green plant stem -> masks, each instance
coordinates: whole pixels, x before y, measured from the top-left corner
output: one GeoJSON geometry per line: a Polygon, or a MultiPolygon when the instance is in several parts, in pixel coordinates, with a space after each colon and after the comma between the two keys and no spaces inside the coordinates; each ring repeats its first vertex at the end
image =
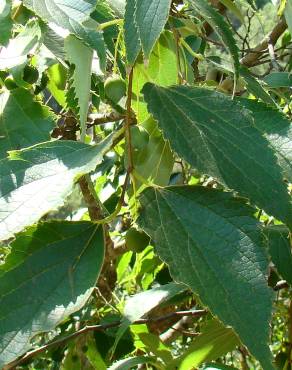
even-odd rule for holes
{"type": "Polygon", "coordinates": [[[122,24],[123,23],[123,19],[116,19],[100,24],[99,23],[99,27],[98,25],[97,30],[101,31],[107,28],[118,24],[122,24]]]}
{"type": "Polygon", "coordinates": [[[200,61],[203,61],[204,60],[204,56],[202,54],[194,52],[191,48],[183,38],[181,38],[180,41],[181,44],[192,56],[200,61]]]}

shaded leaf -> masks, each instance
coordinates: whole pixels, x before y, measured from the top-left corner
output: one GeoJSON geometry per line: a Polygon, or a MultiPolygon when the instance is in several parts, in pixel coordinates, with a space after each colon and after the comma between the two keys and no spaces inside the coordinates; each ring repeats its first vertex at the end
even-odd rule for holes
{"type": "Polygon", "coordinates": [[[274,88],[287,87],[291,87],[292,85],[292,77],[291,73],[287,72],[273,72],[264,77],[264,81],[269,87],[274,88]]]}
{"type": "Polygon", "coordinates": [[[233,36],[233,33],[229,26],[224,19],[220,13],[216,10],[205,0],[190,0],[190,2],[197,13],[205,19],[211,26],[215,32],[216,32],[228,51],[229,51],[231,56],[233,60],[234,73],[237,78],[239,74],[239,66],[240,68],[239,59],[238,48],[235,40],[233,36]]]}
{"type": "Polygon", "coordinates": [[[199,187],[186,186],[180,187],[176,186],[162,189],[149,188],[144,191],[140,199],[142,209],[138,224],[147,232],[154,242],[158,254],[169,266],[171,275],[175,281],[188,285],[224,324],[233,328],[250,351],[261,363],[265,370],[273,369],[268,343],[269,337],[269,324],[272,308],[272,293],[267,285],[266,278],[268,263],[260,227],[258,222],[253,217],[254,210],[239,199],[233,198],[230,193],[199,187]]]}
{"type": "Polygon", "coordinates": [[[270,105],[277,106],[272,98],[265,90],[256,78],[249,72],[248,68],[241,66],[240,70],[240,74],[244,79],[247,85],[247,88],[249,92],[259,99],[260,99],[267,104],[272,104],[270,105]]]}
{"type": "Polygon", "coordinates": [[[18,235],[11,246],[11,253],[8,258],[8,264],[1,265],[0,294],[0,363],[1,367],[5,364],[17,358],[31,347],[30,342],[31,338],[41,332],[49,331],[74,312],[82,308],[91,294],[102,266],[104,252],[102,228],[90,222],[80,222],[76,223],[52,221],[47,223],[41,223],[18,235]]]}
{"type": "Polygon", "coordinates": [[[244,23],[244,17],[240,9],[236,4],[236,3],[231,0],[220,0],[221,3],[232,13],[240,20],[243,25],[244,23]]]}
{"type": "Polygon", "coordinates": [[[290,198],[283,180],[281,169],[277,164],[274,151],[270,148],[269,143],[254,126],[253,118],[249,111],[237,102],[222,94],[206,89],[181,86],[165,88],[148,83],[143,88],[144,97],[148,105],[148,110],[158,122],[165,135],[174,150],[194,167],[200,171],[213,177],[245,196],[258,206],[292,227],[292,207],[290,198]]]}
{"type": "Polygon", "coordinates": [[[267,237],[267,242],[270,255],[273,262],[279,274],[292,286],[292,257],[291,244],[290,240],[289,231],[285,226],[281,225],[273,225],[265,228],[265,233],[267,237]]]}
{"type": "Polygon", "coordinates": [[[20,231],[25,227],[34,223],[47,212],[63,204],[65,198],[71,190],[76,178],[95,169],[96,165],[100,162],[105,152],[108,151],[112,143],[112,136],[110,136],[102,142],[94,146],[90,146],[79,142],[63,141],[56,141],[44,143],[20,151],[10,152],[10,157],[0,160],[0,240],[12,237],[14,233],[20,231]]]}
{"type": "Polygon", "coordinates": [[[274,151],[278,159],[278,162],[282,169],[285,178],[292,182],[292,127],[290,122],[279,110],[269,107],[264,104],[255,102],[254,100],[240,99],[240,103],[248,109],[252,114],[256,128],[266,137],[274,151]]]}
{"type": "Polygon", "coordinates": [[[24,148],[40,142],[46,141],[50,139],[50,132],[54,126],[54,116],[49,110],[49,109],[33,99],[33,96],[25,89],[20,88],[12,91],[6,91],[0,94],[0,158],[6,157],[9,150],[24,148]]]}

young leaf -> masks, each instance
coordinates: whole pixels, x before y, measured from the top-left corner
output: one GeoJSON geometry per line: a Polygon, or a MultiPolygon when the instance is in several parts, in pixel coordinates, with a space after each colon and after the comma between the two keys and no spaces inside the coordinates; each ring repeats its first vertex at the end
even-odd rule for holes
{"type": "Polygon", "coordinates": [[[91,73],[93,54],[92,50],[85,45],[78,39],[74,35],[69,35],[65,40],[65,48],[69,62],[75,66],[72,79],[72,85],[78,104],[78,108],[80,121],[81,141],[84,141],[86,133],[86,127],[87,117],[89,105],[90,96],[91,80],[91,73]]]}
{"type": "Polygon", "coordinates": [[[11,32],[13,24],[11,18],[10,11],[11,13],[11,0],[0,0],[0,45],[7,45],[8,41],[11,36],[11,32]]]}
{"type": "Polygon", "coordinates": [[[0,184],[0,240],[4,240],[13,236],[13,234],[34,223],[47,212],[63,204],[65,198],[71,190],[75,179],[85,173],[92,171],[101,160],[105,152],[108,151],[112,144],[112,136],[110,136],[96,146],[90,146],[79,142],[63,141],[56,141],[44,143],[20,151],[10,152],[10,157],[0,160],[0,171],[1,175],[0,184]]]}
{"type": "Polygon", "coordinates": [[[103,235],[102,228],[91,222],[79,222],[75,223],[52,221],[47,223],[41,223],[16,236],[15,240],[11,246],[11,253],[8,258],[8,266],[5,264],[1,266],[0,293],[0,366],[12,361],[24,353],[31,347],[30,342],[31,338],[41,332],[49,331],[74,312],[82,308],[91,294],[102,266],[104,254],[103,235]]]}
{"type": "Polygon", "coordinates": [[[148,104],[148,109],[158,121],[160,126],[173,149],[199,171],[212,176],[244,196],[250,198],[252,202],[292,227],[292,207],[290,198],[283,180],[281,169],[277,163],[274,151],[270,148],[269,143],[255,127],[251,114],[242,106],[225,95],[206,89],[181,86],[165,88],[148,83],[144,87],[143,91],[145,99],[148,104]]]}
{"type": "Polygon", "coordinates": [[[7,157],[7,151],[15,149],[21,149],[50,139],[50,132],[54,126],[54,115],[50,112],[48,108],[35,101],[29,91],[21,88],[11,91],[6,91],[0,94],[0,158],[7,157]]]}
{"type": "Polygon", "coordinates": [[[218,35],[228,51],[229,51],[233,60],[234,72],[237,79],[239,73],[239,69],[240,65],[239,60],[238,48],[232,32],[229,26],[224,19],[221,14],[217,11],[210,5],[209,5],[207,0],[190,0],[191,4],[198,14],[204,18],[211,26],[218,35]]]}
{"type": "Polygon", "coordinates": [[[270,255],[273,262],[279,274],[292,286],[292,255],[290,239],[289,230],[285,226],[281,225],[275,225],[273,226],[269,226],[265,228],[265,234],[267,237],[267,243],[270,255]]]}
{"type": "Polygon", "coordinates": [[[154,242],[158,254],[169,266],[172,277],[175,281],[186,284],[199,295],[202,301],[224,324],[233,328],[250,351],[261,363],[265,370],[272,370],[271,355],[268,345],[269,335],[269,324],[272,308],[272,293],[267,285],[266,278],[268,263],[260,227],[258,223],[253,217],[254,210],[245,204],[242,200],[233,198],[231,194],[202,187],[180,186],[161,189],[149,188],[144,191],[141,198],[141,215],[138,221],[139,225],[147,232],[154,242]]]}
{"type": "Polygon", "coordinates": [[[133,92],[132,107],[136,114],[138,122],[143,123],[149,116],[146,104],[145,104],[141,90],[146,82],[152,82],[160,85],[161,86],[170,86],[177,83],[178,70],[177,61],[175,50],[175,42],[172,35],[169,31],[165,31],[161,35],[159,39],[156,43],[152,52],[147,66],[143,63],[142,57],[138,59],[134,67],[133,82],[133,92]]]}
{"type": "Polygon", "coordinates": [[[236,346],[240,344],[238,338],[235,334],[232,329],[224,327],[221,323],[216,320],[212,320],[205,325],[202,330],[202,334],[197,337],[190,345],[186,352],[168,365],[169,370],[179,369],[180,370],[188,370],[197,367],[203,362],[215,360],[231,351],[235,349],[236,346]]]}

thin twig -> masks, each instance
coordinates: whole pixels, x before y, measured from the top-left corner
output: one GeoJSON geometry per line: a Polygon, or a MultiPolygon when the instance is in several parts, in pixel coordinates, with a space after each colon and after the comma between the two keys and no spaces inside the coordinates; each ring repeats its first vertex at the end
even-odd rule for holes
{"type": "Polygon", "coordinates": [[[275,285],[273,289],[275,290],[273,291],[278,291],[282,289],[288,288],[289,286],[289,285],[285,280],[281,280],[279,281],[278,281],[276,285],[275,285]]]}
{"type": "Polygon", "coordinates": [[[89,128],[93,126],[105,124],[107,123],[121,121],[119,120],[125,119],[125,115],[120,114],[116,112],[111,112],[111,113],[96,117],[93,115],[88,118],[91,118],[92,120],[93,121],[87,124],[87,128],[89,128]]]}
{"type": "MultiPolygon", "coordinates": [[[[13,369],[18,366],[30,359],[56,346],[65,344],[69,341],[89,332],[96,331],[105,331],[111,328],[118,327],[121,325],[121,321],[116,321],[111,323],[105,324],[94,325],[86,326],[75,332],[67,336],[51,342],[46,344],[27,353],[18,359],[5,366],[2,370],[8,370],[13,369]]],[[[188,311],[180,311],[169,313],[165,315],[161,316],[137,320],[131,324],[133,325],[146,324],[148,323],[157,322],[168,320],[172,318],[189,317],[201,317],[207,314],[207,310],[190,310],[188,311]]]]}
{"type": "Polygon", "coordinates": [[[271,60],[271,63],[273,67],[276,71],[279,71],[281,68],[276,59],[276,53],[275,55],[274,45],[269,37],[268,44],[268,49],[271,60]]]}
{"type": "Polygon", "coordinates": [[[244,56],[241,60],[241,64],[246,66],[249,67],[256,65],[256,62],[259,56],[261,55],[262,51],[268,49],[268,45],[269,41],[272,45],[276,45],[277,41],[287,28],[287,24],[284,18],[283,17],[276,25],[270,33],[262,40],[260,44],[253,49],[253,52],[250,52],[244,56]]]}
{"type": "Polygon", "coordinates": [[[132,174],[131,173],[133,170],[133,156],[132,152],[131,135],[131,121],[132,111],[131,107],[132,101],[132,96],[133,76],[133,68],[131,68],[129,75],[128,87],[127,96],[126,108],[125,129],[125,135],[127,148],[128,160],[128,173],[132,174]]]}

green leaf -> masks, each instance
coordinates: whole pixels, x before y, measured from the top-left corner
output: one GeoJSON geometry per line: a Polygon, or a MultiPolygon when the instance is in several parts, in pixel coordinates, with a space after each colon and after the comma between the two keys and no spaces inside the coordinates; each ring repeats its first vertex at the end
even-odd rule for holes
{"type": "Polygon", "coordinates": [[[11,0],[0,0],[0,45],[7,45],[8,41],[11,36],[11,32],[13,24],[11,18],[10,11],[11,13],[11,0]]]}
{"type": "Polygon", "coordinates": [[[65,48],[69,62],[73,64],[75,67],[72,78],[72,86],[74,90],[75,96],[77,100],[77,104],[78,108],[80,121],[81,141],[85,141],[86,131],[86,127],[89,104],[90,97],[91,81],[91,73],[93,54],[92,50],[85,45],[79,40],[75,36],[69,35],[65,40],[65,48]]]}
{"type": "Polygon", "coordinates": [[[186,290],[184,286],[174,283],[170,283],[165,285],[137,294],[127,300],[123,313],[124,317],[122,321],[121,325],[116,335],[116,339],[115,343],[113,347],[115,348],[117,344],[130,325],[135,321],[142,317],[149,312],[154,308],[178,294],[186,290]]]}
{"type": "Polygon", "coordinates": [[[207,361],[215,360],[218,358],[235,349],[236,346],[240,344],[238,338],[235,334],[232,329],[224,327],[221,323],[216,320],[213,320],[205,324],[201,335],[194,339],[185,353],[170,364],[169,365],[169,369],[187,370],[192,369],[207,361]]]}
{"type": "Polygon", "coordinates": [[[162,34],[156,44],[150,56],[147,66],[143,63],[142,57],[138,59],[134,67],[133,80],[133,93],[132,106],[137,116],[138,122],[144,122],[149,116],[146,105],[143,98],[141,91],[146,82],[151,82],[159,84],[161,86],[170,86],[177,83],[178,70],[177,61],[175,50],[175,42],[172,35],[169,31],[162,32],[162,34]]]}
{"type": "Polygon", "coordinates": [[[230,53],[233,60],[234,72],[237,79],[239,73],[239,66],[240,68],[238,49],[236,42],[233,36],[233,33],[229,26],[225,21],[221,14],[217,11],[205,0],[190,0],[190,2],[197,13],[201,16],[210,24],[213,29],[218,35],[222,42],[226,48],[230,53]]]}
{"type": "Polygon", "coordinates": [[[164,88],[149,83],[144,86],[143,92],[149,111],[159,123],[160,127],[174,150],[194,167],[200,171],[217,179],[229,188],[237,191],[242,195],[250,198],[252,202],[292,227],[292,207],[290,198],[283,180],[281,169],[277,164],[275,155],[268,142],[254,126],[253,118],[249,112],[237,102],[222,94],[206,89],[181,86],[164,88]]]}
{"type": "Polygon", "coordinates": [[[292,33],[292,5],[291,1],[287,0],[286,3],[284,13],[285,18],[291,35],[292,33]]]}
{"type": "MultiPolygon", "coordinates": [[[[156,359],[152,357],[142,356],[139,356],[130,358],[118,361],[108,368],[108,370],[128,370],[141,364],[148,364],[152,365],[156,367],[160,363],[156,363],[156,359]]],[[[159,370],[162,367],[158,367],[159,370]]]]}
{"type": "Polygon", "coordinates": [[[285,178],[291,182],[292,182],[292,127],[290,122],[279,110],[269,107],[264,104],[255,102],[254,100],[240,99],[240,103],[248,109],[252,114],[256,128],[266,137],[274,151],[278,159],[278,162],[282,169],[285,178]]]}
{"type": "Polygon", "coordinates": [[[148,59],[153,48],[161,33],[162,32],[167,21],[171,4],[171,0],[136,0],[136,5],[135,20],[138,30],[141,43],[145,58],[148,59]]]}
{"type": "Polygon", "coordinates": [[[225,365],[220,363],[208,363],[206,364],[205,365],[204,370],[239,370],[235,368],[234,367],[225,365]]]}
{"type": "Polygon", "coordinates": [[[104,252],[102,228],[91,222],[64,222],[53,221],[37,225],[18,235],[11,245],[11,253],[8,257],[7,264],[1,265],[0,294],[0,366],[12,361],[27,351],[31,346],[30,341],[32,337],[41,332],[49,331],[74,312],[82,308],[91,294],[102,266],[104,252]]]}
{"type": "Polygon", "coordinates": [[[220,0],[221,3],[232,13],[239,19],[242,24],[244,24],[244,17],[240,9],[236,4],[236,3],[231,0],[220,0]]]}
{"type": "MultiPolygon", "coordinates": [[[[126,0],[110,0],[109,3],[110,6],[114,11],[117,15],[118,17],[122,18],[124,15],[125,14],[126,0]]],[[[127,0],[129,1],[131,0],[127,0]]]]}
{"type": "Polygon", "coordinates": [[[53,97],[55,98],[59,105],[60,105],[64,108],[67,106],[66,95],[67,70],[66,69],[61,63],[57,63],[53,65],[47,70],[47,74],[49,78],[49,81],[47,85],[48,88],[53,97]]]}
{"type": "Polygon", "coordinates": [[[125,20],[125,39],[127,54],[127,58],[130,65],[133,65],[139,53],[141,46],[143,51],[145,59],[149,59],[152,50],[161,33],[163,30],[168,18],[171,2],[171,0],[128,0],[126,5],[125,20]]]}
{"type": "Polygon", "coordinates": [[[265,228],[265,233],[267,237],[267,242],[271,258],[279,274],[292,286],[292,258],[291,245],[289,231],[285,226],[281,225],[275,225],[273,226],[269,226],[265,228]]]}
{"type": "Polygon", "coordinates": [[[97,164],[101,161],[103,156],[110,148],[112,144],[112,136],[109,136],[102,142],[94,146],[90,146],[79,142],[63,141],[56,141],[44,143],[20,151],[10,152],[10,157],[0,160],[0,171],[1,175],[0,184],[0,240],[8,239],[15,233],[32,224],[49,211],[55,209],[63,204],[65,198],[70,192],[77,177],[94,170],[97,164]]]}
{"type": "Polygon", "coordinates": [[[204,370],[239,370],[235,368],[236,367],[224,365],[220,363],[213,362],[205,364],[204,370]]]}
{"type": "Polygon", "coordinates": [[[51,1],[43,0],[24,0],[24,5],[34,12],[47,23],[51,22],[67,30],[81,39],[85,43],[97,52],[100,59],[101,68],[105,70],[105,61],[106,59],[104,41],[102,32],[97,31],[98,24],[94,20],[90,18],[90,14],[95,10],[96,4],[96,0],[49,0],[51,1]]]}
{"type": "Polygon", "coordinates": [[[203,304],[207,306],[225,325],[233,328],[250,351],[261,363],[265,370],[273,369],[268,343],[269,337],[269,324],[272,308],[272,293],[267,285],[266,276],[268,265],[268,260],[259,223],[253,217],[254,209],[248,206],[240,199],[235,198],[229,193],[197,186],[178,186],[161,189],[149,188],[144,191],[141,197],[141,213],[138,223],[149,235],[155,243],[157,253],[169,266],[171,275],[175,281],[188,285],[194,292],[198,294],[203,304]]]}
{"type": "Polygon", "coordinates": [[[134,333],[136,334],[141,341],[145,347],[145,351],[150,354],[150,353],[161,359],[165,364],[167,364],[173,360],[173,358],[171,354],[171,348],[166,346],[161,340],[158,335],[149,332],[147,326],[145,325],[139,325],[138,327],[136,326],[134,333]]]}
{"type": "Polygon", "coordinates": [[[264,81],[269,87],[274,88],[287,87],[291,87],[292,85],[292,77],[291,73],[287,72],[273,72],[264,77],[264,81]]]}
{"type": "Polygon", "coordinates": [[[8,69],[17,66],[21,65],[27,61],[27,55],[31,53],[35,49],[41,38],[41,29],[36,21],[31,21],[33,22],[28,23],[24,29],[14,38],[9,41],[7,47],[2,47],[0,51],[0,69],[8,69]]]}
{"type": "Polygon", "coordinates": [[[161,186],[168,185],[173,168],[174,162],[174,157],[170,147],[169,142],[164,140],[163,136],[156,123],[153,119],[148,119],[143,125],[149,133],[149,140],[145,147],[138,151],[138,152],[134,157],[134,176],[136,176],[139,182],[139,179],[148,180],[153,184],[161,186]]]}
{"type": "Polygon", "coordinates": [[[45,24],[42,24],[43,37],[43,43],[46,48],[54,55],[60,60],[65,60],[66,58],[66,54],[64,48],[64,39],[55,32],[45,24]]]}
{"type": "Polygon", "coordinates": [[[85,353],[90,363],[95,370],[107,370],[107,368],[105,363],[101,355],[98,351],[97,349],[95,340],[91,337],[92,338],[87,339],[86,345],[87,349],[85,353]]]}
{"type": "Polygon", "coordinates": [[[247,88],[249,92],[259,99],[261,99],[264,103],[269,104],[276,106],[276,104],[272,98],[265,90],[256,78],[250,73],[249,69],[241,65],[240,70],[240,74],[244,79],[247,85],[247,88]]]}
{"type": "Polygon", "coordinates": [[[135,18],[136,0],[127,0],[126,4],[124,20],[124,33],[127,58],[129,65],[134,65],[139,53],[141,49],[141,46],[139,37],[138,28],[135,22],[135,18]]]}
{"type": "Polygon", "coordinates": [[[15,149],[21,149],[50,139],[50,132],[54,126],[54,116],[48,108],[35,101],[29,91],[21,88],[11,91],[6,91],[0,94],[0,158],[7,157],[7,151],[15,149]]]}

